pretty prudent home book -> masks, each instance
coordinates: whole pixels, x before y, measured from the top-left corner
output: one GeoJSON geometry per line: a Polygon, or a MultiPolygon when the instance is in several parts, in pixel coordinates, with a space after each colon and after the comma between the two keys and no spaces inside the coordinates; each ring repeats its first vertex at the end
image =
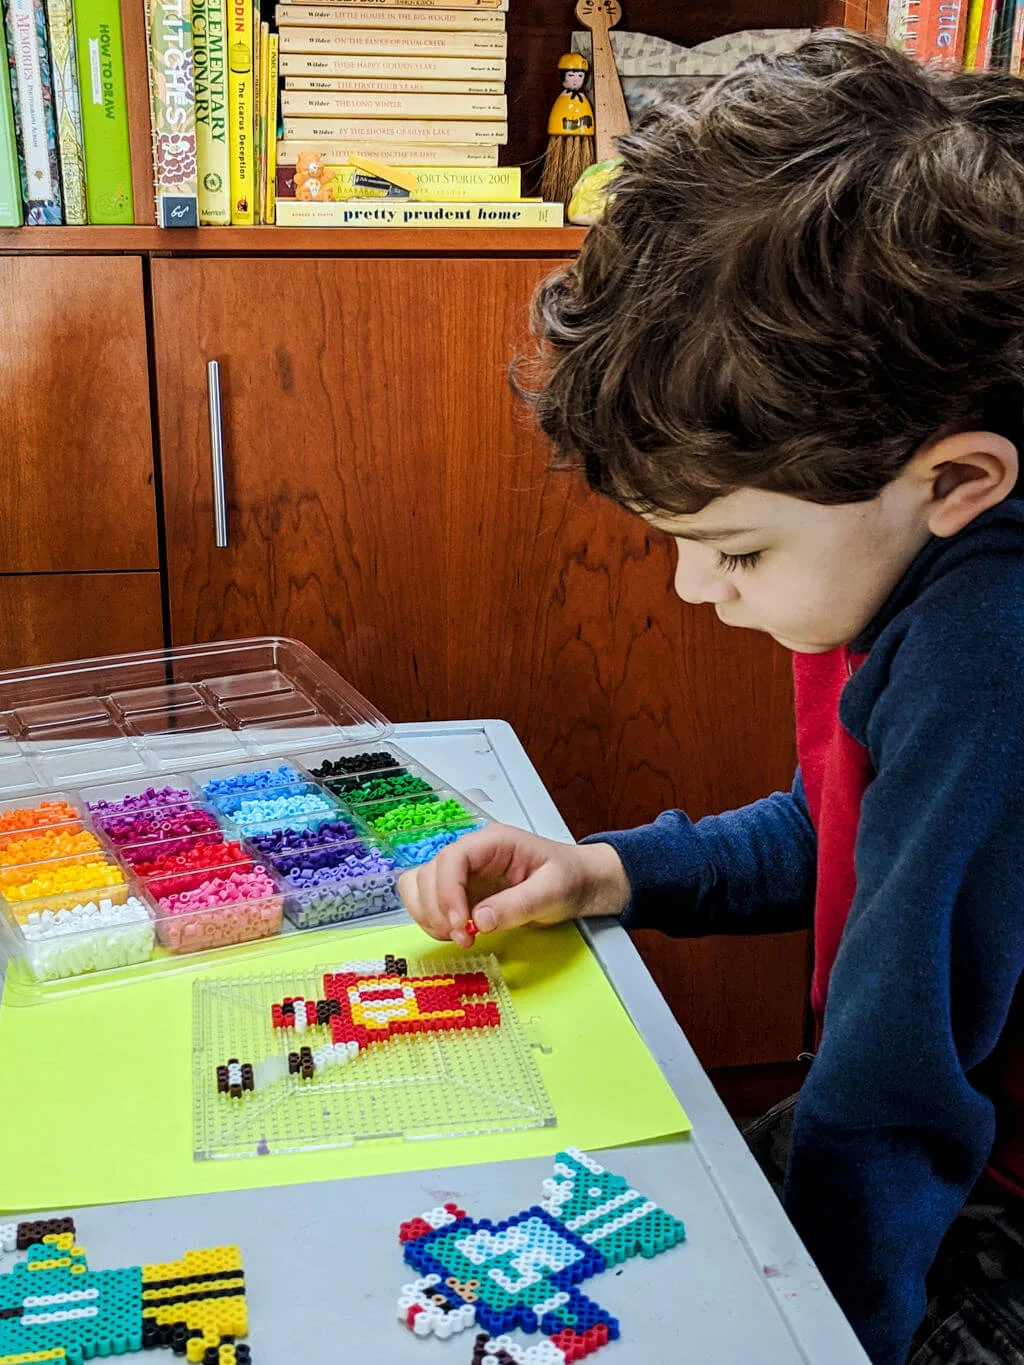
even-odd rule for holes
{"type": "Polygon", "coordinates": [[[134,220],[127,110],[119,0],[73,0],[86,170],[86,191],[89,222],[100,224],[130,224],[134,220]]]}
{"type": "Polygon", "coordinates": [[[46,32],[46,21],[42,0],[4,0],[4,15],[13,112],[17,139],[22,195],[26,223],[33,225],[60,225],[63,219],[54,109],[46,32]]]}

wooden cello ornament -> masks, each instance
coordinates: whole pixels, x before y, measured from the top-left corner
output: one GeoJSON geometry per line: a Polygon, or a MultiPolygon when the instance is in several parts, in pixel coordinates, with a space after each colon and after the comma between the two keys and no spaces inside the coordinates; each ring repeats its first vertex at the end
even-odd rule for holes
{"type": "Polygon", "coordinates": [[[589,64],[584,56],[570,52],[559,59],[563,87],[551,110],[548,126],[549,135],[541,185],[542,196],[545,201],[567,203],[578,177],[594,161],[594,114],[589,100],[582,90],[589,64]]]}
{"type": "Polygon", "coordinates": [[[578,0],[575,12],[582,24],[592,32],[593,83],[596,126],[596,161],[601,162],[617,155],[613,139],[629,132],[630,122],[616,68],[608,31],[621,19],[622,10],[618,0],[578,0]]]}

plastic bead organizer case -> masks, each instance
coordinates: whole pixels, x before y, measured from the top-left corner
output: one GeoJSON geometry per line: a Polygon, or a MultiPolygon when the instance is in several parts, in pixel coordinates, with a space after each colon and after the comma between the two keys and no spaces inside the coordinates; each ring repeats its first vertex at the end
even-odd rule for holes
{"type": "Polygon", "coordinates": [[[269,638],[98,659],[0,674],[0,949],[7,960],[6,998],[13,1004],[33,1003],[117,979],[165,970],[229,948],[244,955],[279,934],[349,924],[402,911],[395,885],[402,869],[428,860],[444,845],[487,822],[485,813],[388,740],[393,727],[376,709],[300,642],[269,638]]]}

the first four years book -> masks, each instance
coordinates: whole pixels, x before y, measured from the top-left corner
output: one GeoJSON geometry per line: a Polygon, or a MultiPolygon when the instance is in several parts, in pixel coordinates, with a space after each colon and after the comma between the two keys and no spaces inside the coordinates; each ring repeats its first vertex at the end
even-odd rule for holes
{"type": "Polygon", "coordinates": [[[458,202],[426,203],[394,200],[387,201],[311,202],[278,199],[276,209],[278,226],[400,228],[405,227],[542,228],[563,226],[564,211],[561,203],[521,202],[458,202]]]}

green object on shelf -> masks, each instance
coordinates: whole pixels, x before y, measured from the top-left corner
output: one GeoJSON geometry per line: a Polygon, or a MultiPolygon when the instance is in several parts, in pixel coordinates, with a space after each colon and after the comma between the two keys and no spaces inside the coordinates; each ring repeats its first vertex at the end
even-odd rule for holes
{"type": "Polygon", "coordinates": [[[73,0],[86,167],[86,189],[89,222],[95,224],[131,224],[134,220],[130,150],[120,11],[118,0],[73,0]]]}
{"type": "Polygon", "coordinates": [[[0,25],[0,227],[16,227],[22,224],[21,190],[10,83],[10,75],[2,25],[0,25]]]}
{"type": "Polygon", "coordinates": [[[610,189],[623,163],[619,156],[590,165],[581,175],[574,186],[568,205],[567,215],[569,222],[575,225],[591,226],[601,219],[607,206],[610,189]]]}

